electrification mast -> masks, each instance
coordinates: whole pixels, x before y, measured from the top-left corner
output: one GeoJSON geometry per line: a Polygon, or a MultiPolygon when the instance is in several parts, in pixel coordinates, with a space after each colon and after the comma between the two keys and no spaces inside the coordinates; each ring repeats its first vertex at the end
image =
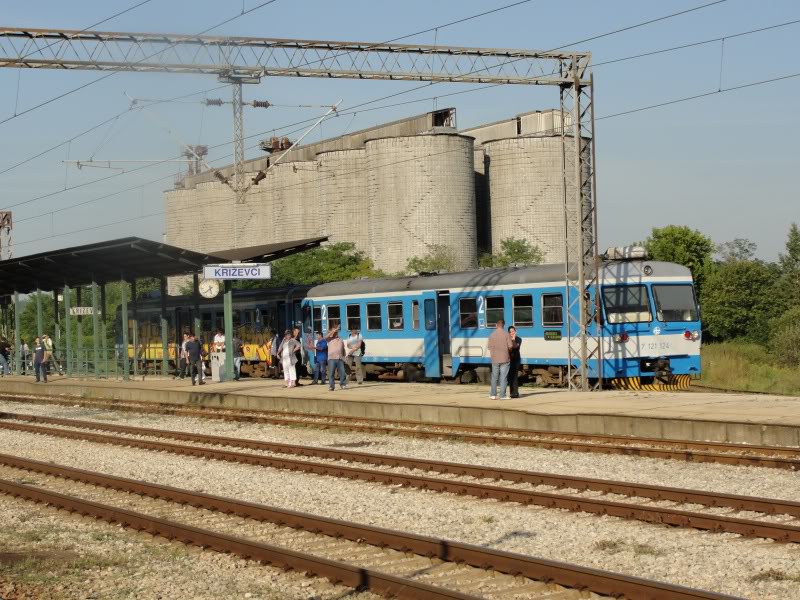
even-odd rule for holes
{"type": "Polygon", "coordinates": [[[337,41],[42,29],[0,28],[0,68],[17,68],[205,74],[214,75],[233,86],[234,193],[237,204],[245,201],[242,84],[257,83],[265,76],[276,76],[509,85],[548,85],[560,88],[561,127],[562,148],[566,271],[565,276],[569,357],[569,385],[574,389],[589,390],[590,360],[602,358],[598,329],[591,326],[595,317],[590,294],[598,282],[597,239],[595,189],[593,84],[590,69],[591,54],[587,52],[527,50],[337,41]]]}

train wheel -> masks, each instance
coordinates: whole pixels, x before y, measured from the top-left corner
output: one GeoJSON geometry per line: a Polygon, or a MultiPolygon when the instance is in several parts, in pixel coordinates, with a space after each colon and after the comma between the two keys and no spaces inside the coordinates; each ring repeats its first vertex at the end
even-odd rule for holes
{"type": "Polygon", "coordinates": [[[405,381],[413,383],[418,381],[420,377],[420,372],[417,366],[411,363],[404,363],[402,368],[403,376],[405,381]]]}
{"type": "Polygon", "coordinates": [[[478,376],[475,370],[466,370],[461,373],[458,378],[458,382],[462,384],[473,384],[478,383],[478,376]]]}

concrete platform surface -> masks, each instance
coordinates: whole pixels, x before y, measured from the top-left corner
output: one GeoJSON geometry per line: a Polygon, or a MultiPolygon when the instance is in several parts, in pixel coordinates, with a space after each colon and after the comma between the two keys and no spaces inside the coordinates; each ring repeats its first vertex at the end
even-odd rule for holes
{"type": "Polygon", "coordinates": [[[47,384],[36,384],[31,377],[5,377],[0,380],[0,392],[23,393],[146,401],[184,405],[306,412],[322,414],[502,427],[524,428],[538,430],[641,436],[670,439],[689,439],[771,445],[800,446],[800,397],[699,392],[606,391],[586,394],[564,390],[524,388],[520,399],[501,401],[488,399],[488,387],[473,385],[419,384],[384,382],[366,382],[360,386],[352,382],[346,390],[329,391],[327,386],[304,383],[300,388],[286,389],[282,381],[260,379],[192,386],[189,380],[148,378],[143,381],[128,382],[69,378],[53,376],[47,384]]]}

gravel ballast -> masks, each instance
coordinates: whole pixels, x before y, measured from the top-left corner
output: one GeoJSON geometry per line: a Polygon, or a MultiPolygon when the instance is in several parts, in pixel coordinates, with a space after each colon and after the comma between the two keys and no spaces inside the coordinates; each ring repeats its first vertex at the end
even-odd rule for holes
{"type": "MultiPolygon", "coordinates": [[[[729,535],[666,528],[615,519],[384,486],[169,455],[7,431],[0,432],[0,452],[171,485],[350,520],[468,542],[752,598],[800,598],[800,547],[750,539],[729,535]]],[[[522,468],[764,496],[793,496],[771,492],[792,484],[797,490],[796,474],[767,469],[694,464],[604,455],[588,455],[523,448],[491,448],[448,442],[196,420],[179,417],[145,416],[7,403],[3,410],[80,419],[100,416],[99,421],[304,444],[338,445],[369,442],[366,451],[522,468]]]]}

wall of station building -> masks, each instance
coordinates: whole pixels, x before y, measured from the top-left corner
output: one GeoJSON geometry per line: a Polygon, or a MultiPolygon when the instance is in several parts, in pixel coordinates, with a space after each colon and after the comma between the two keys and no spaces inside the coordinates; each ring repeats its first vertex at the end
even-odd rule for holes
{"type": "Polygon", "coordinates": [[[475,269],[481,251],[499,252],[504,238],[525,238],[543,250],[546,262],[564,261],[563,187],[560,118],[559,111],[538,111],[458,132],[454,127],[455,109],[445,109],[294,149],[285,160],[268,168],[273,156],[247,162],[248,182],[260,170],[265,170],[266,178],[248,189],[244,203],[236,205],[231,188],[205,173],[185,178],[182,188],[166,191],[166,242],[202,252],[282,242],[325,235],[333,242],[351,242],[386,273],[403,272],[410,257],[427,255],[432,246],[448,246],[459,270],[475,269]]]}

